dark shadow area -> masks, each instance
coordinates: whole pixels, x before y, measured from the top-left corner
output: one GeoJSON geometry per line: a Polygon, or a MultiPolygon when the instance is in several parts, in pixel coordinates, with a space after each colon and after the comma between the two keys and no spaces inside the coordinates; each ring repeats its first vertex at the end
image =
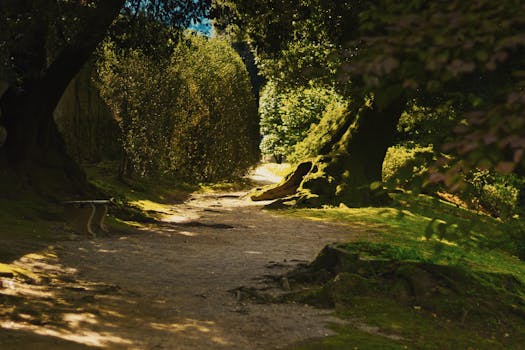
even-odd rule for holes
{"type": "Polygon", "coordinates": [[[218,224],[208,223],[204,223],[196,221],[191,221],[191,222],[171,224],[176,226],[195,227],[203,227],[219,229],[232,229],[236,227],[227,224],[217,223],[218,224]]]}

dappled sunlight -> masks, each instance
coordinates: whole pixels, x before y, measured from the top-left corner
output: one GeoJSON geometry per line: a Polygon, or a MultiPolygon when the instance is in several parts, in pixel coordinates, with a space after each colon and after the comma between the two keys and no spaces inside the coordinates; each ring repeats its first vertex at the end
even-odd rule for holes
{"type": "Polygon", "coordinates": [[[290,166],[287,164],[260,164],[248,177],[249,179],[257,183],[266,185],[271,184],[279,183],[283,178],[283,174],[284,174],[290,171],[290,166]]]}
{"type": "Polygon", "coordinates": [[[61,327],[35,325],[21,322],[7,321],[0,321],[0,327],[3,328],[13,330],[22,330],[31,332],[39,335],[52,337],[70,341],[80,344],[91,346],[102,347],[117,345],[133,345],[132,341],[120,337],[106,332],[99,332],[83,329],[77,322],[76,327],[69,329],[59,328],[61,327]]]}
{"type": "Polygon", "coordinates": [[[186,231],[177,231],[174,233],[180,235],[190,237],[198,236],[198,233],[186,231]]]}
{"type": "MultiPolygon", "coordinates": [[[[126,337],[112,332],[118,325],[113,322],[123,318],[122,314],[117,311],[107,310],[92,303],[96,297],[112,290],[112,286],[105,284],[80,280],[74,277],[79,270],[62,266],[57,256],[48,252],[28,254],[13,262],[13,264],[31,272],[30,276],[13,277],[9,281],[8,288],[0,289],[1,300],[3,304],[0,310],[0,329],[28,332],[40,336],[60,339],[66,341],[93,347],[105,347],[112,348],[116,346],[132,350],[134,342],[126,337]]],[[[121,296],[115,297],[115,303],[122,305],[126,304],[121,296]]],[[[113,253],[113,251],[102,249],[97,249],[97,253],[113,253]]],[[[79,248],[79,252],[88,250],[79,248]]]]}
{"type": "Polygon", "coordinates": [[[154,211],[160,213],[169,214],[171,213],[170,206],[165,204],[163,204],[149,200],[138,200],[131,202],[131,204],[137,206],[143,210],[146,211],[154,211]]]}
{"type": "MultiPolygon", "coordinates": [[[[172,344],[175,334],[178,339],[188,343],[208,344],[209,348],[229,347],[233,344],[225,336],[221,327],[214,321],[180,318],[176,314],[164,313],[164,309],[176,310],[167,298],[144,298],[139,294],[122,290],[119,286],[93,280],[87,280],[80,277],[85,269],[75,269],[63,266],[59,255],[45,252],[41,254],[29,254],[13,263],[31,272],[33,279],[11,278],[0,291],[0,328],[13,334],[27,334],[33,337],[39,336],[39,344],[50,344],[38,349],[53,349],[53,344],[60,342],[72,349],[91,347],[113,349],[142,349],[154,347],[159,338],[172,344]]],[[[104,241],[89,241],[83,246],[75,248],[80,257],[96,255],[100,257],[113,255],[118,258],[122,250],[109,247],[104,241]]],[[[132,249],[126,248],[129,254],[135,254],[135,249],[142,250],[146,249],[131,237],[117,242],[125,242],[126,246],[131,245],[132,249]]],[[[168,235],[196,236],[193,232],[169,229],[168,235]]],[[[95,267],[87,265],[86,269],[90,270],[95,267]]]]}
{"type": "Polygon", "coordinates": [[[199,215],[192,213],[188,213],[184,215],[173,214],[175,215],[169,215],[163,216],[162,221],[168,223],[176,223],[178,224],[187,223],[200,218],[200,215],[199,215]]]}
{"type": "Polygon", "coordinates": [[[116,250],[99,249],[98,249],[97,252],[102,253],[118,253],[118,251],[116,250]]]}
{"type": "Polygon", "coordinates": [[[152,328],[177,334],[181,334],[186,337],[196,339],[201,338],[203,335],[214,343],[224,346],[230,345],[230,342],[225,339],[221,336],[216,328],[216,322],[210,321],[202,321],[191,319],[184,319],[177,323],[165,324],[154,322],[150,324],[152,328]]]}
{"type": "Polygon", "coordinates": [[[28,285],[20,282],[16,280],[9,280],[9,288],[2,290],[1,294],[13,296],[25,297],[32,298],[51,299],[56,297],[57,294],[45,287],[28,285]]]}
{"type": "Polygon", "coordinates": [[[245,254],[256,255],[262,255],[263,253],[259,251],[244,251],[245,254]]]}

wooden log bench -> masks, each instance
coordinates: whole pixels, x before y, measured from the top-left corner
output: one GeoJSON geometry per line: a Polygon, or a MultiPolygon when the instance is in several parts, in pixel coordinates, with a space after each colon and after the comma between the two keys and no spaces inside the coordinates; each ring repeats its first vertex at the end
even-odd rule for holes
{"type": "Polygon", "coordinates": [[[76,200],[74,201],[67,201],[63,202],[65,209],[65,217],[68,222],[77,233],[86,234],[96,238],[96,233],[103,233],[108,231],[104,223],[104,220],[107,214],[107,205],[111,200],[76,200]]]}

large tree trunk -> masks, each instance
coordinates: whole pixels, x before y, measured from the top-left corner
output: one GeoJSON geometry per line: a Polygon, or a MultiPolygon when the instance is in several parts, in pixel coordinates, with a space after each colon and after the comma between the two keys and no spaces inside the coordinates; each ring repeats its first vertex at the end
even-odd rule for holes
{"type": "Polygon", "coordinates": [[[334,137],[322,147],[320,154],[317,158],[300,164],[298,168],[280,184],[274,187],[263,191],[252,196],[252,200],[264,200],[279,199],[272,205],[279,206],[284,204],[296,206],[317,207],[327,204],[336,205],[344,204],[351,207],[356,207],[387,204],[389,197],[381,185],[382,165],[387,150],[394,142],[397,124],[406,104],[404,97],[398,96],[381,105],[374,102],[364,103],[349,119],[341,124],[345,129],[334,132],[334,137]]]}
{"type": "MultiPolygon", "coordinates": [[[[27,57],[24,57],[24,64],[28,67],[32,65],[33,70],[41,72],[30,77],[22,76],[22,84],[13,84],[0,98],[0,107],[2,111],[2,118],[0,122],[7,132],[5,144],[0,149],[0,158],[6,166],[15,172],[19,180],[30,186],[42,181],[54,182],[61,187],[82,190],[86,183],[83,173],[68,155],[53,118],[53,112],[70,81],[75,77],[94,51],[124,4],[124,0],[102,1],[88,14],[74,41],[62,48],[51,64],[42,68],[42,57],[35,57],[33,62],[27,62],[27,57]],[[43,171],[53,169],[46,180],[43,171]],[[43,168],[42,173],[34,168],[43,168]],[[57,178],[55,174],[64,174],[57,178]]],[[[25,33],[30,35],[35,33],[25,33]]]]}

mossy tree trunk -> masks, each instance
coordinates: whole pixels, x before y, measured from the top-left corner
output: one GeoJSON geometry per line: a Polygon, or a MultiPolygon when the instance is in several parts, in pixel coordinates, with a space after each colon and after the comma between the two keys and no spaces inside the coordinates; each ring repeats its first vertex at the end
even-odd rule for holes
{"type": "Polygon", "coordinates": [[[380,99],[365,102],[345,118],[349,118],[341,124],[344,128],[334,132],[333,136],[322,148],[320,154],[317,158],[301,163],[293,174],[287,177],[281,184],[252,196],[252,200],[266,200],[277,199],[274,205],[279,206],[284,204],[305,207],[318,207],[326,204],[335,205],[344,204],[351,207],[356,207],[387,204],[390,199],[381,185],[382,165],[387,149],[394,143],[397,124],[406,104],[406,99],[398,94],[387,101],[379,103],[380,99]]]}
{"type": "MultiPolygon", "coordinates": [[[[124,4],[124,0],[102,1],[88,19],[90,25],[81,28],[76,40],[64,47],[48,66],[47,62],[48,58],[45,50],[36,50],[37,53],[27,58],[25,52],[13,53],[16,63],[18,55],[31,74],[22,77],[22,83],[12,85],[0,98],[0,107],[3,113],[0,123],[7,132],[5,144],[0,148],[0,163],[3,167],[2,174],[15,173],[19,180],[29,186],[41,187],[38,182],[54,182],[58,187],[82,190],[86,184],[83,172],[66,153],[64,143],[53,118],[53,112],[70,81],[75,77],[94,51],[124,4]],[[49,174],[46,179],[44,173],[49,174]]],[[[45,45],[41,42],[45,37],[34,44],[38,46],[45,45]]],[[[47,28],[45,22],[41,28],[47,28]]],[[[36,33],[25,33],[32,36],[36,33]]]]}

